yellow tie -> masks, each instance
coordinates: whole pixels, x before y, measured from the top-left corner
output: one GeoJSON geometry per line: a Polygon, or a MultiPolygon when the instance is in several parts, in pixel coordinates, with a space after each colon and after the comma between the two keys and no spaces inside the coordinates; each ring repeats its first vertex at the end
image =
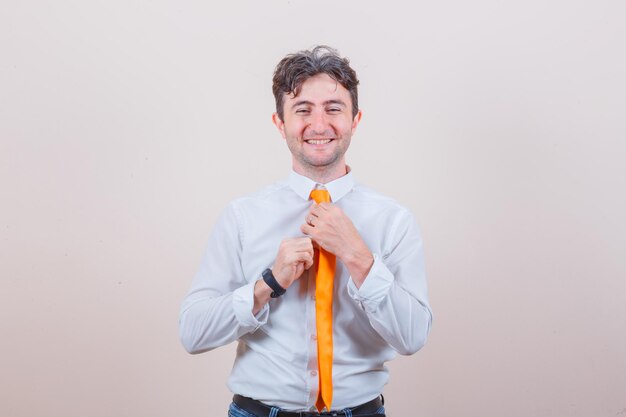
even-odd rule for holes
{"type": "MultiPolygon", "coordinates": [[[[316,257],[317,263],[316,288],[315,296],[316,298],[316,317],[317,335],[319,388],[318,397],[316,403],[316,407],[320,413],[325,406],[330,412],[333,394],[332,381],[333,346],[332,335],[332,310],[333,288],[336,257],[332,254],[321,248],[320,248],[316,257]]],[[[319,189],[311,191],[311,198],[317,203],[326,202],[330,202],[330,196],[327,190],[319,189]]]]}

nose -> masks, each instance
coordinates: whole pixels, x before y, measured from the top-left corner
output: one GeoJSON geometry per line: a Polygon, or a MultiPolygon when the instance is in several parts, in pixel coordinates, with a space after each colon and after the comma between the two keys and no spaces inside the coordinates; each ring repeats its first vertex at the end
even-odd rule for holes
{"type": "Polygon", "coordinates": [[[309,121],[309,127],[312,131],[312,133],[322,135],[329,130],[329,125],[326,116],[325,112],[321,111],[316,111],[311,114],[309,121]]]}

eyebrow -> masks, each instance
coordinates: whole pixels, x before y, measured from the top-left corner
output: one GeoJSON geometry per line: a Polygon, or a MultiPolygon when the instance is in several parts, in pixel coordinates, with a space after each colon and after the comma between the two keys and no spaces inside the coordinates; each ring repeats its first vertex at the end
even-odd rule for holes
{"type": "MultiPolygon", "coordinates": [[[[338,100],[334,99],[332,100],[328,100],[322,103],[324,107],[325,106],[332,104],[337,104],[343,107],[346,107],[346,103],[341,100],[338,100]]],[[[300,100],[296,102],[291,106],[292,109],[299,106],[304,105],[308,105],[312,106],[315,104],[310,101],[306,100],[300,100]]]]}

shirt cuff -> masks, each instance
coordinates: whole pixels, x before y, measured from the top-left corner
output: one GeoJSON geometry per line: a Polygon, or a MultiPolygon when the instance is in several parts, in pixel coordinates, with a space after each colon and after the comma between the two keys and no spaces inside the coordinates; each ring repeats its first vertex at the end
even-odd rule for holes
{"type": "Polygon", "coordinates": [[[374,312],[390,291],[391,286],[394,280],[394,276],[389,270],[378,255],[374,253],[374,262],[369,272],[360,288],[357,288],[351,277],[348,282],[347,289],[351,298],[358,302],[362,309],[368,312],[374,312]]]}
{"type": "Polygon", "coordinates": [[[256,316],[251,313],[254,307],[254,289],[256,282],[255,281],[238,288],[233,293],[233,307],[235,314],[240,326],[250,331],[254,331],[266,323],[269,315],[269,305],[267,304],[258,312],[256,316]]]}

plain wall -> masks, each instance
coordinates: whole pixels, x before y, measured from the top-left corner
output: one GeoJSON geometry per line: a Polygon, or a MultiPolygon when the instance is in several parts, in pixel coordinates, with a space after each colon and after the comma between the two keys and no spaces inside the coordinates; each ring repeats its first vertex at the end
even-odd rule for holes
{"type": "Polygon", "coordinates": [[[434,327],[424,350],[390,363],[391,380],[385,391],[390,416],[476,417],[609,417],[626,414],[626,223],[626,4],[622,1],[453,1],[431,2],[299,1],[31,1],[3,0],[0,11],[0,415],[10,417],[225,416],[230,396],[225,384],[234,356],[233,344],[195,357],[187,354],[178,341],[178,308],[191,282],[216,217],[229,201],[289,174],[290,156],[270,117],[275,105],[270,90],[273,67],[287,53],[320,44],[330,44],[350,58],[361,79],[360,102],[364,115],[347,157],[358,180],[410,206],[423,230],[434,327]]]}

